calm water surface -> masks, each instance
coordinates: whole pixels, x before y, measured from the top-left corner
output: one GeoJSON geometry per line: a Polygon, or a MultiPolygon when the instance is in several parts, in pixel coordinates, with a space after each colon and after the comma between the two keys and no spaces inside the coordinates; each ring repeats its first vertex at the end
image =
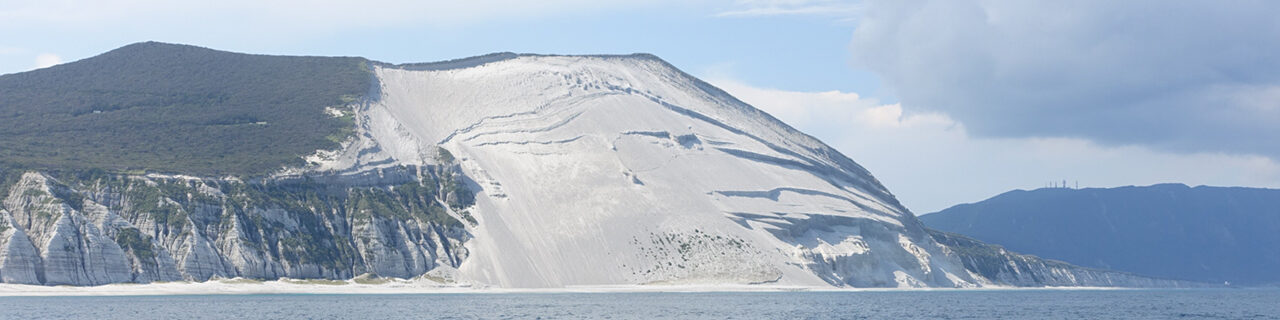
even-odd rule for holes
{"type": "Polygon", "coordinates": [[[225,295],[74,297],[0,297],[0,317],[9,319],[412,319],[801,319],[1201,319],[1280,319],[1280,289],[1199,289],[1195,290],[1019,290],[977,291],[702,293],[558,293],[366,295],[225,295]]]}

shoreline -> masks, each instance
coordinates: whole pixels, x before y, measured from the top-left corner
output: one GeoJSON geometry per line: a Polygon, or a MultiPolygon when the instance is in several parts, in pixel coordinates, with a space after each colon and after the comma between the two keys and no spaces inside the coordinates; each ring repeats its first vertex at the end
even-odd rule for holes
{"type": "Polygon", "coordinates": [[[142,284],[111,284],[96,286],[59,286],[0,284],[0,297],[83,296],[166,296],[189,295],[226,295],[317,294],[321,295],[432,294],[496,294],[618,293],[729,293],[752,292],[912,292],[935,291],[959,292],[963,291],[1056,290],[1076,290],[1099,291],[1156,289],[1150,288],[1087,287],[1013,287],[1001,286],[970,288],[853,288],[764,285],[697,284],[679,285],[625,285],[573,286],[554,288],[505,288],[459,284],[445,284],[428,280],[388,280],[384,283],[358,283],[352,280],[342,281],[319,281],[288,279],[259,281],[236,278],[201,282],[173,282],[142,284]]]}

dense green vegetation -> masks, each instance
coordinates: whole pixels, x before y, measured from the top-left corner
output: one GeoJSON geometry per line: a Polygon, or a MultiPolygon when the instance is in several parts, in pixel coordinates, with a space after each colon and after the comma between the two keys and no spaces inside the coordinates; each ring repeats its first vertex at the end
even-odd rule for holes
{"type": "MultiPolygon", "coordinates": [[[[9,194],[9,190],[20,179],[23,172],[12,167],[5,166],[4,163],[0,163],[0,201],[9,194]]],[[[4,207],[0,204],[0,208],[4,207]]]]}
{"type": "Polygon", "coordinates": [[[189,46],[150,42],[130,45],[88,59],[34,71],[0,76],[0,166],[47,170],[104,168],[117,173],[147,171],[204,175],[258,176],[287,165],[302,165],[301,157],[320,149],[331,149],[352,132],[353,124],[351,117],[335,117],[325,112],[326,107],[343,107],[367,93],[372,81],[365,59],[341,57],[291,57],[239,54],[189,46]]]}
{"type": "Polygon", "coordinates": [[[121,248],[133,253],[136,258],[140,261],[147,264],[154,264],[155,252],[153,251],[150,237],[142,234],[135,228],[124,228],[119,231],[115,239],[121,248]]]}

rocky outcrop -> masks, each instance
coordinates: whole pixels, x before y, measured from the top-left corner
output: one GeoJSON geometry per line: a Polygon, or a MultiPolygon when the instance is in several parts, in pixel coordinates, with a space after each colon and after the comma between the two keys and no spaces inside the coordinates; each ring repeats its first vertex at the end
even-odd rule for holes
{"type": "Polygon", "coordinates": [[[36,284],[43,283],[37,272],[43,272],[40,256],[26,233],[12,224],[13,219],[7,211],[0,209],[0,224],[0,283],[36,284]]]}
{"type": "Polygon", "coordinates": [[[398,167],[384,176],[396,178],[383,184],[372,183],[368,177],[361,177],[359,186],[343,185],[341,177],[327,177],[324,185],[305,178],[250,182],[227,179],[111,175],[95,172],[59,173],[26,172],[9,188],[0,211],[0,281],[8,283],[58,285],[98,285],[111,283],[189,280],[202,281],[217,277],[348,279],[366,273],[384,277],[412,278],[438,268],[455,269],[468,254],[461,244],[470,238],[465,224],[470,214],[457,212],[470,205],[471,194],[462,187],[454,165],[424,167],[398,167]]]}
{"type": "Polygon", "coordinates": [[[1205,287],[1210,285],[1204,283],[1154,278],[1121,272],[1085,268],[1058,261],[1042,259],[1038,257],[1010,252],[999,246],[990,245],[961,235],[933,230],[928,230],[934,240],[945,246],[963,261],[965,268],[997,285],[1028,287],[1063,286],[1168,288],[1189,287],[1205,287]]]}
{"type": "Polygon", "coordinates": [[[39,259],[40,268],[36,270],[36,277],[42,284],[93,285],[129,281],[128,264],[120,247],[116,245],[82,212],[65,203],[68,199],[57,198],[55,194],[69,195],[69,190],[64,186],[51,184],[46,176],[39,174],[27,174],[14,186],[5,201],[5,207],[11,208],[12,225],[24,233],[39,259]]]}

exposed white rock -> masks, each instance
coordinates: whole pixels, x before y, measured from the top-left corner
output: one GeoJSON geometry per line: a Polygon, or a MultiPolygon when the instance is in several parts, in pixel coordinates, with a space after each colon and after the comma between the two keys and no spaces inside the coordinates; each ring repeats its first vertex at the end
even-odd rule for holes
{"type": "Polygon", "coordinates": [[[474,238],[466,243],[472,256],[461,264],[460,276],[472,281],[506,287],[550,287],[647,283],[775,283],[820,286],[971,286],[979,284],[954,257],[946,256],[905,209],[863,168],[822,143],[649,55],[614,57],[522,56],[484,63],[458,63],[463,68],[377,68],[381,97],[361,112],[373,126],[368,139],[384,147],[379,154],[398,163],[421,164],[432,144],[441,145],[461,161],[462,168],[480,190],[474,212],[479,222],[474,238]]]}
{"type": "Polygon", "coordinates": [[[39,253],[24,232],[11,223],[12,219],[11,215],[5,210],[0,210],[0,233],[0,282],[22,284],[42,284],[39,274],[43,272],[39,253]]]}
{"type": "MultiPolygon", "coordinates": [[[[119,178],[132,180],[108,185],[100,183],[66,185],[41,172],[25,173],[3,201],[3,207],[13,210],[0,210],[0,282],[54,285],[99,285],[108,283],[170,281],[241,277],[272,279],[283,277],[345,279],[367,271],[385,277],[413,278],[441,266],[456,267],[467,255],[460,245],[469,235],[412,217],[384,218],[385,213],[366,213],[367,219],[357,219],[340,212],[289,212],[278,205],[291,201],[286,194],[256,206],[236,202],[216,185],[229,181],[156,176],[119,178]],[[355,241],[351,229],[367,238],[389,244],[388,249],[343,253],[334,251],[333,243],[355,241]],[[149,204],[130,197],[150,194],[160,212],[139,211],[134,206],[149,204]],[[179,203],[197,195],[206,200],[179,203]],[[322,261],[304,257],[323,256],[322,261]],[[324,259],[353,259],[339,261],[324,259]]],[[[343,197],[335,197],[328,210],[344,210],[343,197]]],[[[446,205],[442,199],[425,199],[420,205],[446,205]]],[[[383,205],[395,205],[400,201],[389,197],[383,205]]],[[[390,181],[399,183],[406,178],[397,176],[390,181]]],[[[237,193],[233,196],[245,199],[246,195],[237,193]]],[[[442,169],[430,174],[447,172],[442,169]]]]}
{"type": "Polygon", "coordinates": [[[23,230],[39,252],[42,269],[36,273],[46,284],[93,285],[131,281],[132,277],[128,262],[121,248],[80,212],[53,196],[56,186],[52,185],[48,178],[41,174],[29,173],[24,175],[12,189],[9,196],[5,201],[5,206],[13,211],[12,217],[19,222],[16,227],[23,230]]]}
{"type": "MultiPolygon", "coordinates": [[[[127,183],[66,186],[44,173],[28,173],[8,192],[0,216],[0,279],[7,283],[94,285],[108,283],[243,278],[314,278],[347,279],[366,273],[382,277],[439,279],[445,282],[514,288],[550,288],[652,284],[703,286],[766,284],[788,287],[965,287],[997,285],[1159,285],[1128,275],[1079,269],[1018,255],[966,256],[938,242],[965,244],[958,240],[933,235],[860,165],[822,143],[651,56],[532,56],[497,55],[440,64],[373,67],[380,86],[367,101],[348,110],[329,109],[335,117],[354,116],[357,133],[337,150],[323,150],[307,158],[307,167],[286,169],[266,182],[167,175],[124,177],[127,183]],[[265,192],[265,184],[285,180],[323,186],[313,190],[265,192]],[[432,190],[430,195],[397,193],[406,184],[432,190]],[[473,207],[469,205],[467,190],[477,191],[473,207]]],[[[965,250],[989,249],[969,242],[965,250]]]]}

